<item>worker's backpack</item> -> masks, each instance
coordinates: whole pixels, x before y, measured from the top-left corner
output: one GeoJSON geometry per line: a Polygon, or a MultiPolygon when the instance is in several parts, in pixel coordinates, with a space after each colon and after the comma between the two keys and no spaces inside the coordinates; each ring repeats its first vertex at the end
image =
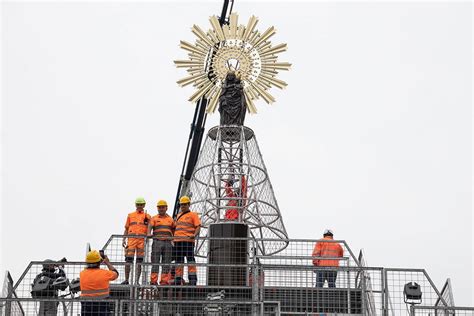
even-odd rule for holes
{"type": "Polygon", "coordinates": [[[53,280],[50,278],[42,274],[39,274],[33,281],[31,294],[33,298],[49,297],[51,296],[51,292],[55,292],[52,290],[52,286],[53,280]]]}

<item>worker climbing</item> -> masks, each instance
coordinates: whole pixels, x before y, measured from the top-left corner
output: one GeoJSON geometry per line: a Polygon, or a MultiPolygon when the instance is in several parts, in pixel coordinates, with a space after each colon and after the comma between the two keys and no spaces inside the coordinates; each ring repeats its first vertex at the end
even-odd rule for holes
{"type": "Polygon", "coordinates": [[[234,188],[234,180],[232,179],[225,181],[225,188],[226,198],[228,198],[227,207],[224,218],[229,221],[237,221],[242,210],[245,205],[247,196],[247,184],[245,176],[241,175],[240,188],[234,188]]]}
{"type": "Polygon", "coordinates": [[[125,249],[125,279],[121,284],[129,284],[129,280],[131,268],[135,256],[137,265],[135,279],[135,280],[138,285],[141,272],[141,264],[143,261],[145,253],[144,248],[148,228],[148,224],[151,218],[144,209],[146,202],[143,197],[138,197],[135,201],[136,211],[128,214],[125,225],[125,229],[122,244],[125,249]],[[138,236],[136,237],[129,237],[131,236],[138,236]]]}
{"type": "Polygon", "coordinates": [[[151,218],[148,228],[148,235],[153,238],[151,257],[152,267],[150,279],[150,282],[153,286],[158,284],[160,264],[162,264],[161,271],[160,285],[168,285],[170,281],[170,265],[172,258],[172,252],[173,248],[172,243],[172,238],[174,230],[174,222],[171,216],[167,215],[168,206],[166,201],[160,200],[157,205],[158,214],[151,218]]]}
{"type": "Polygon", "coordinates": [[[182,285],[184,281],[183,277],[184,269],[183,264],[186,257],[188,265],[188,277],[190,285],[197,285],[197,271],[195,263],[194,250],[194,244],[195,238],[199,236],[201,222],[198,214],[194,212],[190,211],[190,205],[191,199],[187,196],[182,196],[179,201],[181,210],[175,221],[175,231],[174,238],[176,262],[177,265],[175,279],[174,281],[175,285],[182,285]]]}

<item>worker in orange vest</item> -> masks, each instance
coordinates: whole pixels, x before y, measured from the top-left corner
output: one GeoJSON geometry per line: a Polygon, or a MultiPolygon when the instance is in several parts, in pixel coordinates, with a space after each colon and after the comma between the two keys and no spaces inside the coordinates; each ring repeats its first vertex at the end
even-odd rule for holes
{"type": "Polygon", "coordinates": [[[135,201],[136,211],[128,214],[125,226],[124,235],[137,235],[141,237],[135,237],[137,238],[124,236],[123,239],[123,246],[125,249],[125,281],[121,284],[129,284],[129,279],[131,267],[135,256],[137,264],[136,275],[135,279],[137,284],[139,280],[141,272],[141,264],[145,255],[144,250],[146,236],[148,228],[148,224],[151,218],[144,209],[146,202],[143,197],[138,197],[135,201]],[[128,237],[128,243],[126,242],[128,237]]]}
{"type": "Polygon", "coordinates": [[[199,235],[201,223],[199,216],[197,213],[190,211],[190,205],[191,199],[187,196],[182,196],[180,199],[180,212],[177,216],[175,221],[174,246],[177,268],[176,266],[175,282],[174,280],[175,285],[179,285],[183,284],[183,267],[184,259],[186,258],[188,265],[188,276],[190,285],[197,285],[197,272],[195,264],[194,249],[194,240],[199,235]]]}
{"type": "Polygon", "coordinates": [[[172,243],[172,238],[174,230],[174,220],[166,213],[168,208],[167,202],[161,199],[157,204],[158,214],[151,218],[148,228],[148,235],[152,236],[153,240],[151,256],[152,267],[150,279],[150,283],[153,285],[158,285],[159,270],[160,268],[159,263],[164,264],[162,267],[160,285],[168,285],[170,280],[170,266],[166,264],[170,264],[172,259],[172,252],[173,248],[172,243]]]}
{"type": "Polygon", "coordinates": [[[118,279],[118,272],[110,262],[107,256],[102,257],[98,251],[94,250],[87,253],[86,258],[87,267],[82,271],[80,273],[80,280],[81,298],[91,299],[91,301],[86,301],[81,303],[81,315],[86,316],[101,316],[110,314],[108,302],[94,301],[95,300],[108,298],[110,291],[109,282],[118,279]],[[107,266],[108,270],[101,269],[99,265],[103,263],[107,266]]]}
{"type": "MultiPolygon", "coordinates": [[[[330,229],[326,229],[323,235],[323,239],[317,242],[315,245],[312,255],[314,257],[313,261],[313,265],[319,267],[339,267],[339,258],[343,258],[343,249],[339,243],[335,242],[329,242],[333,240],[333,233],[330,229]],[[332,259],[321,259],[321,257],[327,257],[332,259]]],[[[335,286],[337,275],[337,269],[321,269],[315,271],[316,275],[316,287],[323,287],[325,281],[327,280],[329,288],[335,288],[335,286]]]]}

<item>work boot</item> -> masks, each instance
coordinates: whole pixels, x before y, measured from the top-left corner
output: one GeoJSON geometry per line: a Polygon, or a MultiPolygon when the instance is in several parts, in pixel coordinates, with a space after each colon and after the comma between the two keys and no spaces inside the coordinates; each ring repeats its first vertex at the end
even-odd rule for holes
{"type": "Polygon", "coordinates": [[[129,281],[127,280],[124,281],[120,284],[125,285],[129,285],[129,281]]]}

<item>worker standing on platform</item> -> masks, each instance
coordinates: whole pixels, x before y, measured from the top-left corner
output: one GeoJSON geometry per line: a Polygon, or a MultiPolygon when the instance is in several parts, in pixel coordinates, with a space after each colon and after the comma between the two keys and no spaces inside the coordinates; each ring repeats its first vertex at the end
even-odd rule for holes
{"type": "Polygon", "coordinates": [[[90,299],[92,301],[86,301],[81,303],[81,316],[104,316],[110,314],[109,303],[101,301],[93,301],[99,299],[107,299],[110,293],[110,287],[109,282],[118,279],[118,272],[110,262],[107,256],[102,257],[98,251],[94,250],[87,253],[86,258],[87,267],[80,273],[80,280],[81,298],[90,299]],[[107,266],[108,270],[100,269],[100,264],[103,263],[107,266]]]}
{"type": "MultiPolygon", "coordinates": [[[[313,258],[313,265],[319,267],[339,267],[339,258],[343,258],[343,249],[339,243],[335,242],[328,242],[333,240],[333,233],[330,229],[326,229],[323,235],[323,239],[316,243],[313,251],[312,256],[317,258],[313,258]],[[321,257],[327,257],[332,259],[321,259],[321,257]]],[[[329,288],[335,288],[335,286],[337,275],[337,269],[322,269],[315,271],[316,275],[316,287],[323,287],[325,281],[327,280],[329,288]]]]}
{"type": "Polygon", "coordinates": [[[201,223],[199,216],[197,213],[190,211],[190,205],[191,199],[187,196],[182,196],[180,199],[180,208],[181,212],[177,215],[175,222],[175,229],[174,238],[176,261],[177,265],[175,279],[175,285],[181,285],[183,282],[183,267],[184,259],[186,258],[188,265],[188,276],[190,285],[197,285],[197,272],[195,264],[194,249],[194,240],[199,235],[201,223]]]}
{"type": "MultiPolygon", "coordinates": [[[[53,283],[61,278],[65,279],[66,275],[64,271],[64,265],[58,265],[54,264],[54,261],[50,259],[46,259],[42,266],[42,272],[38,275],[35,278],[32,285],[32,291],[31,293],[33,298],[50,299],[58,299],[58,291],[59,289],[54,286],[53,287],[53,283]],[[48,285],[45,289],[40,285],[47,283],[48,285]]],[[[58,303],[57,301],[40,301],[39,316],[56,316],[58,303]]],[[[62,258],[60,262],[67,262],[66,258],[62,258]]],[[[60,290],[66,290],[64,288],[60,290]]]]}
{"type": "Polygon", "coordinates": [[[158,214],[151,218],[148,228],[148,235],[152,234],[153,240],[151,256],[152,268],[150,284],[158,285],[158,276],[160,267],[159,264],[166,264],[162,266],[160,285],[168,285],[170,280],[170,265],[172,258],[172,238],[174,230],[174,220],[166,213],[168,208],[167,202],[161,199],[157,204],[158,214]]]}
{"type": "Polygon", "coordinates": [[[144,249],[146,236],[148,228],[148,224],[151,218],[144,209],[146,202],[143,197],[138,197],[135,201],[136,211],[128,214],[125,226],[124,235],[140,235],[140,237],[125,237],[123,239],[123,246],[125,249],[125,259],[126,263],[125,268],[125,281],[121,284],[129,284],[129,279],[131,267],[135,256],[137,265],[135,281],[138,285],[142,267],[141,266],[145,253],[144,249]]]}

